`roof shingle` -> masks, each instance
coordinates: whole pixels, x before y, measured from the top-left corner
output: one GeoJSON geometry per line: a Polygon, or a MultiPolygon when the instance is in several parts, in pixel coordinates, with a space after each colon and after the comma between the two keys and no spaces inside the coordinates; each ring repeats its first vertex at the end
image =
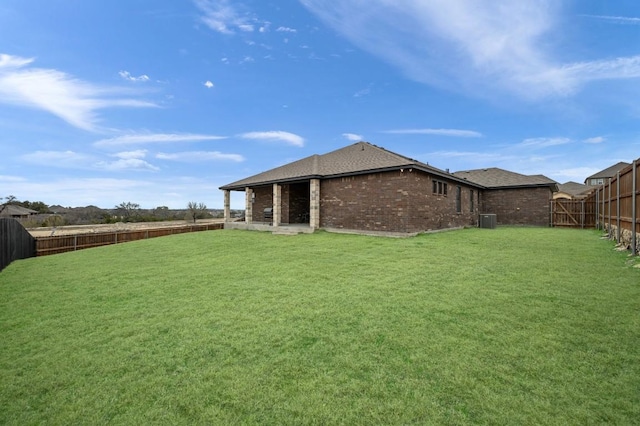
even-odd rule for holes
{"type": "Polygon", "coordinates": [[[248,186],[264,185],[279,182],[290,182],[318,178],[323,178],[357,174],[403,168],[414,168],[455,180],[460,180],[447,172],[376,146],[366,142],[359,142],[323,155],[314,155],[302,159],[223,186],[219,189],[228,190],[243,189],[248,186]]]}

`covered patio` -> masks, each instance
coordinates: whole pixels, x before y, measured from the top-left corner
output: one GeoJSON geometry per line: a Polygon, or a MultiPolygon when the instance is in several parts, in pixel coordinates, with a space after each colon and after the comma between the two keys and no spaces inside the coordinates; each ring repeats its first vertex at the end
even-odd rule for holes
{"type": "Polygon", "coordinates": [[[312,232],[320,226],[319,214],[320,208],[320,179],[310,179],[309,180],[290,182],[276,182],[266,185],[247,186],[239,188],[230,186],[222,188],[224,192],[224,207],[225,229],[236,229],[273,230],[275,228],[290,228],[290,232],[312,232]],[[230,203],[232,190],[245,191],[245,222],[232,222],[230,203]]]}

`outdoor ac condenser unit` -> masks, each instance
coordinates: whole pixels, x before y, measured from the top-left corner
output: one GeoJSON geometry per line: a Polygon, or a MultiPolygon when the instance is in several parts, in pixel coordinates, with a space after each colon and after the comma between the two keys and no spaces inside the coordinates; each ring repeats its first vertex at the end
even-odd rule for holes
{"type": "Polygon", "coordinates": [[[496,214],[480,214],[479,226],[480,228],[495,229],[497,225],[497,221],[496,214]]]}

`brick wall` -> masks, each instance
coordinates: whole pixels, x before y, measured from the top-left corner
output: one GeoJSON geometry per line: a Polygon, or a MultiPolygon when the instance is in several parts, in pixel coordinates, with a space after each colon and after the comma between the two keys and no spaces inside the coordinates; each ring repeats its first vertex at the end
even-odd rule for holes
{"type": "Polygon", "coordinates": [[[416,232],[477,224],[477,191],[474,191],[474,212],[471,212],[470,192],[472,188],[461,185],[461,214],[456,211],[456,182],[443,179],[438,179],[448,184],[447,195],[433,195],[432,176],[419,171],[404,170],[324,180],[321,181],[320,220],[321,227],[396,232],[416,232]]]}
{"type": "Polygon", "coordinates": [[[497,224],[502,225],[522,225],[549,226],[550,222],[550,201],[552,194],[548,187],[542,188],[504,189],[485,190],[481,197],[481,213],[492,213],[497,215],[497,224]]]}
{"type": "Polygon", "coordinates": [[[252,220],[255,222],[264,222],[264,209],[273,207],[273,188],[271,184],[267,186],[255,187],[253,189],[255,196],[253,203],[252,220]]]}

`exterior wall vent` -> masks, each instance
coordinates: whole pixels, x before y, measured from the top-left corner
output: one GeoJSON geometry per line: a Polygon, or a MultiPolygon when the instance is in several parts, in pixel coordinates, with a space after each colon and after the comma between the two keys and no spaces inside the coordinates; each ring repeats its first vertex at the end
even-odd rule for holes
{"type": "Polygon", "coordinates": [[[497,225],[497,218],[496,214],[480,214],[479,227],[482,228],[491,229],[495,229],[497,225]]]}

